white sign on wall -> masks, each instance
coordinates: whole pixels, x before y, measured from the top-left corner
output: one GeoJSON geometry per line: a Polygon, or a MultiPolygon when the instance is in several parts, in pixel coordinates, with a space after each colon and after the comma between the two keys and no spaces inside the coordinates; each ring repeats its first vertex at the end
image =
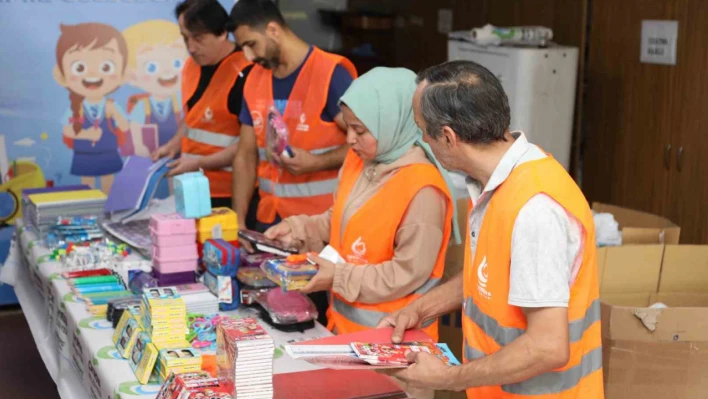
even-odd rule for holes
{"type": "Polygon", "coordinates": [[[676,65],[676,53],[678,33],[678,21],[664,20],[642,20],[640,61],[643,63],[648,63],[668,65],[676,65]]]}

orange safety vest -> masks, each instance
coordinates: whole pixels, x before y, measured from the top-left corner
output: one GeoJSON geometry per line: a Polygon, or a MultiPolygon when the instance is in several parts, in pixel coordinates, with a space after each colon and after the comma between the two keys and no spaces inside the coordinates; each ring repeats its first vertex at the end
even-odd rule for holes
{"type": "MultiPolygon", "coordinates": [[[[404,307],[438,285],[443,275],[446,251],[451,233],[453,206],[451,194],[443,178],[435,166],[428,164],[413,164],[401,168],[351,217],[342,232],[342,218],[345,205],[350,194],[364,167],[364,162],[354,152],[350,150],[343,164],[337,198],[334,204],[331,221],[330,244],[347,262],[357,265],[379,264],[393,259],[395,247],[395,239],[398,228],[405,215],[411,201],[422,188],[429,186],[436,188],[445,195],[447,202],[446,222],[443,238],[436,262],[428,281],[414,292],[401,298],[378,304],[351,303],[333,292],[328,317],[328,328],[340,334],[346,334],[374,328],[383,317],[404,307]]],[[[424,329],[436,342],[438,338],[438,327],[437,318],[424,324],[424,329]]]]}
{"type": "MultiPolygon", "coordinates": [[[[333,200],[332,192],[337,188],[337,169],[320,171],[296,176],[266,160],[266,127],[268,111],[274,104],[272,84],[272,71],[255,64],[245,84],[244,95],[252,116],[254,130],[256,134],[259,155],[258,180],[260,199],[257,215],[258,222],[272,223],[278,214],[283,218],[299,214],[314,215],[322,213],[332,206],[333,200]]],[[[339,128],[335,122],[326,122],[321,119],[321,114],[326,104],[331,77],[337,64],[344,66],[353,77],[358,77],[355,68],[351,62],[343,57],[325,52],[314,46],[313,50],[300,71],[289,98],[283,117],[289,132],[289,145],[318,154],[338,148],[346,143],[346,136],[339,128]]]]}
{"type": "MultiPolygon", "coordinates": [[[[182,141],[182,156],[193,157],[202,157],[216,153],[233,144],[238,142],[240,131],[240,123],[237,115],[232,114],[228,108],[228,97],[231,90],[243,69],[250,64],[241,51],[230,54],[219,65],[203,95],[192,108],[187,110],[187,103],[196,91],[201,73],[201,68],[192,58],[188,58],[184,66],[182,80],[183,106],[186,111],[185,122],[187,126],[187,132],[182,141]]],[[[231,197],[232,187],[231,167],[226,167],[219,170],[205,170],[205,174],[209,180],[212,197],[226,198],[231,197]]]]}
{"type": "Polygon", "coordinates": [[[545,193],[581,222],[585,233],[582,264],[571,290],[568,308],[570,348],[569,362],[563,367],[519,383],[467,389],[468,398],[506,398],[575,399],[604,398],[603,387],[599,289],[593,217],[587,202],[579,188],[559,163],[550,157],[525,163],[515,168],[507,179],[494,193],[485,212],[473,262],[468,234],[466,241],[464,267],[464,298],[463,307],[464,361],[468,362],[494,353],[523,334],[527,326],[527,320],[521,308],[508,304],[512,232],[519,210],[536,194],[545,193]]]}

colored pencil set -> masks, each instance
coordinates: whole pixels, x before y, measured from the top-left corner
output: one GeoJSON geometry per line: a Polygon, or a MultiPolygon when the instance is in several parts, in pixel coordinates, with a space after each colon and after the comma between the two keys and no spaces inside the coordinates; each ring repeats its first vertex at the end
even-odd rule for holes
{"type": "Polygon", "coordinates": [[[128,289],[120,276],[107,269],[90,270],[69,272],[64,272],[63,277],[67,279],[72,292],[81,300],[85,302],[89,311],[93,314],[97,316],[101,315],[106,316],[108,301],[115,298],[128,297],[134,294],[128,289]]]}

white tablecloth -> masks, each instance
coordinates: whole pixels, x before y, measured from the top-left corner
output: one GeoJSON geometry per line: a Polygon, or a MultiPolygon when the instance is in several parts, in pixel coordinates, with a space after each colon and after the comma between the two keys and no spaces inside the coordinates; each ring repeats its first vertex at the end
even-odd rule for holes
{"type": "MultiPolygon", "coordinates": [[[[119,356],[112,342],[112,325],[102,317],[94,317],[86,309],[84,303],[78,301],[61,276],[62,265],[48,258],[50,251],[42,245],[34,231],[23,227],[22,222],[18,221],[16,236],[4,267],[0,271],[0,281],[15,286],[15,291],[47,369],[57,385],[58,391],[62,399],[81,399],[85,398],[102,399],[154,399],[160,385],[143,385],[139,384],[127,361],[119,356]]],[[[273,329],[263,323],[264,328],[270,333],[276,344],[274,374],[308,371],[317,368],[306,362],[293,360],[284,353],[283,345],[292,342],[314,339],[332,335],[320,324],[304,333],[284,333],[273,329]]],[[[252,309],[240,309],[236,311],[222,313],[231,316],[258,316],[252,309]]]]}

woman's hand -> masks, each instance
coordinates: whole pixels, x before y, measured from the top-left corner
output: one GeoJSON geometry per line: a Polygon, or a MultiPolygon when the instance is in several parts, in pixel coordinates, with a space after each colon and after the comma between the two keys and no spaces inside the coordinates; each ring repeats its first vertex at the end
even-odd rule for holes
{"type": "Polygon", "coordinates": [[[282,222],[268,229],[264,234],[268,239],[279,241],[284,247],[291,248],[293,244],[292,227],[288,222],[282,222]]]}
{"type": "Polygon", "coordinates": [[[317,273],[300,292],[307,294],[322,291],[329,291],[332,289],[335,272],[335,264],[320,257],[315,255],[308,255],[308,260],[314,262],[318,265],[319,269],[317,273]]]}

